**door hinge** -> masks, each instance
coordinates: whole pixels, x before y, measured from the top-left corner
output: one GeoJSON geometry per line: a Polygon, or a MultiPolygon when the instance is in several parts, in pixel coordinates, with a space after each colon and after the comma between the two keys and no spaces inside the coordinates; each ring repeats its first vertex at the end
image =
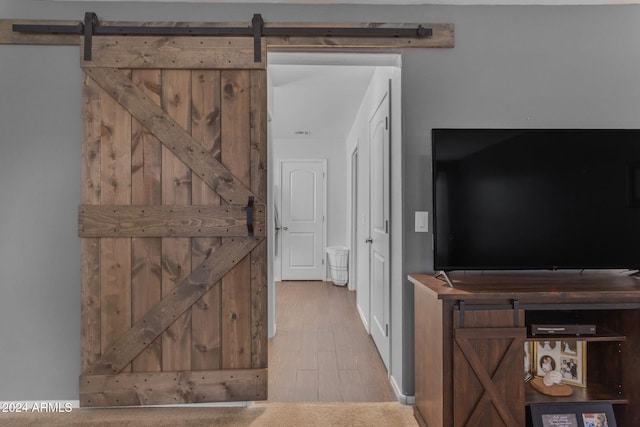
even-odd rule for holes
{"type": "Polygon", "coordinates": [[[387,220],[385,220],[385,234],[388,234],[389,232],[389,221],[387,220]]]}
{"type": "Polygon", "coordinates": [[[389,120],[388,116],[386,117],[385,118],[385,130],[388,130],[389,128],[389,120]]]}
{"type": "Polygon", "coordinates": [[[322,261],[322,265],[325,265],[325,261],[323,257],[322,261]]]}
{"type": "Polygon", "coordinates": [[[385,336],[388,337],[389,335],[389,324],[386,324],[385,327],[385,336]]]}

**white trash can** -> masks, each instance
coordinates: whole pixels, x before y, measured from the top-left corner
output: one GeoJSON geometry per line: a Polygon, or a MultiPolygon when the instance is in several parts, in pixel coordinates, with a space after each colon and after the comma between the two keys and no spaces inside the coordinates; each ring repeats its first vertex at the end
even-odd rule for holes
{"type": "Polygon", "coordinates": [[[328,257],[328,263],[331,279],[334,284],[342,286],[346,285],[348,281],[348,264],[349,248],[342,246],[328,246],[326,250],[328,257]]]}

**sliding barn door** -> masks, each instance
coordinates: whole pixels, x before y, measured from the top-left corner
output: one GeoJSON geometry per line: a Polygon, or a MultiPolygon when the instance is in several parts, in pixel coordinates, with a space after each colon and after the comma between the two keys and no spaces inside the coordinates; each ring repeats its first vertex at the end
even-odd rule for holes
{"type": "Polygon", "coordinates": [[[254,62],[254,44],[252,38],[180,37],[94,37],[90,60],[81,61],[84,73],[83,203],[79,210],[79,232],[82,239],[82,372],[80,379],[80,406],[119,406],[265,400],[267,396],[267,285],[265,205],[267,198],[266,159],[266,51],[262,42],[261,62],[254,62]]]}
{"type": "Polygon", "coordinates": [[[524,342],[526,335],[526,328],[520,325],[524,325],[524,314],[522,310],[515,313],[510,310],[470,310],[463,313],[459,311],[454,319],[453,372],[454,378],[453,387],[454,427],[508,427],[525,425],[524,385],[515,379],[523,376],[524,342]]]}

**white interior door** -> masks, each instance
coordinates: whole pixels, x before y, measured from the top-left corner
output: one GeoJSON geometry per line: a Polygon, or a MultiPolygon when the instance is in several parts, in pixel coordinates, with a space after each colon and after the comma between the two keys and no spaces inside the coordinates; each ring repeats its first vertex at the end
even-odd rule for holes
{"type": "Polygon", "coordinates": [[[389,360],[390,348],[389,344],[390,294],[390,242],[389,235],[390,217],[389,178],[390,167],[389,124],[390,113],[389,94],[387,91],[369,123],[370,153],[370,267],[370,279],[371,323],[370,328],[371,334],[386,367],[389,368],[389,360]]]}
{"type": "Polygon", "coordinates": [[[282,212],[281,216],[282,262],[282,280],[324,280],[326,271],[324,261],[325,242],[324,241],[326,160],[281,160],[281,182],[282,212]]]}

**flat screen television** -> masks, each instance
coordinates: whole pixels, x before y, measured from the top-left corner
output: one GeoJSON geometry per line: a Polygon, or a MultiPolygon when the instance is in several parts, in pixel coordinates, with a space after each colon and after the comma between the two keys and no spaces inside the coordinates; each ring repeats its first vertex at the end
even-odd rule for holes
{"type": "Polygon", "coordinates": [[[476,129],[434,129],[432,133],[434,228],[434,269],[447,271],[460,270],[612,269],[637,269],[640,265],[640,130],[476,129]]]}

